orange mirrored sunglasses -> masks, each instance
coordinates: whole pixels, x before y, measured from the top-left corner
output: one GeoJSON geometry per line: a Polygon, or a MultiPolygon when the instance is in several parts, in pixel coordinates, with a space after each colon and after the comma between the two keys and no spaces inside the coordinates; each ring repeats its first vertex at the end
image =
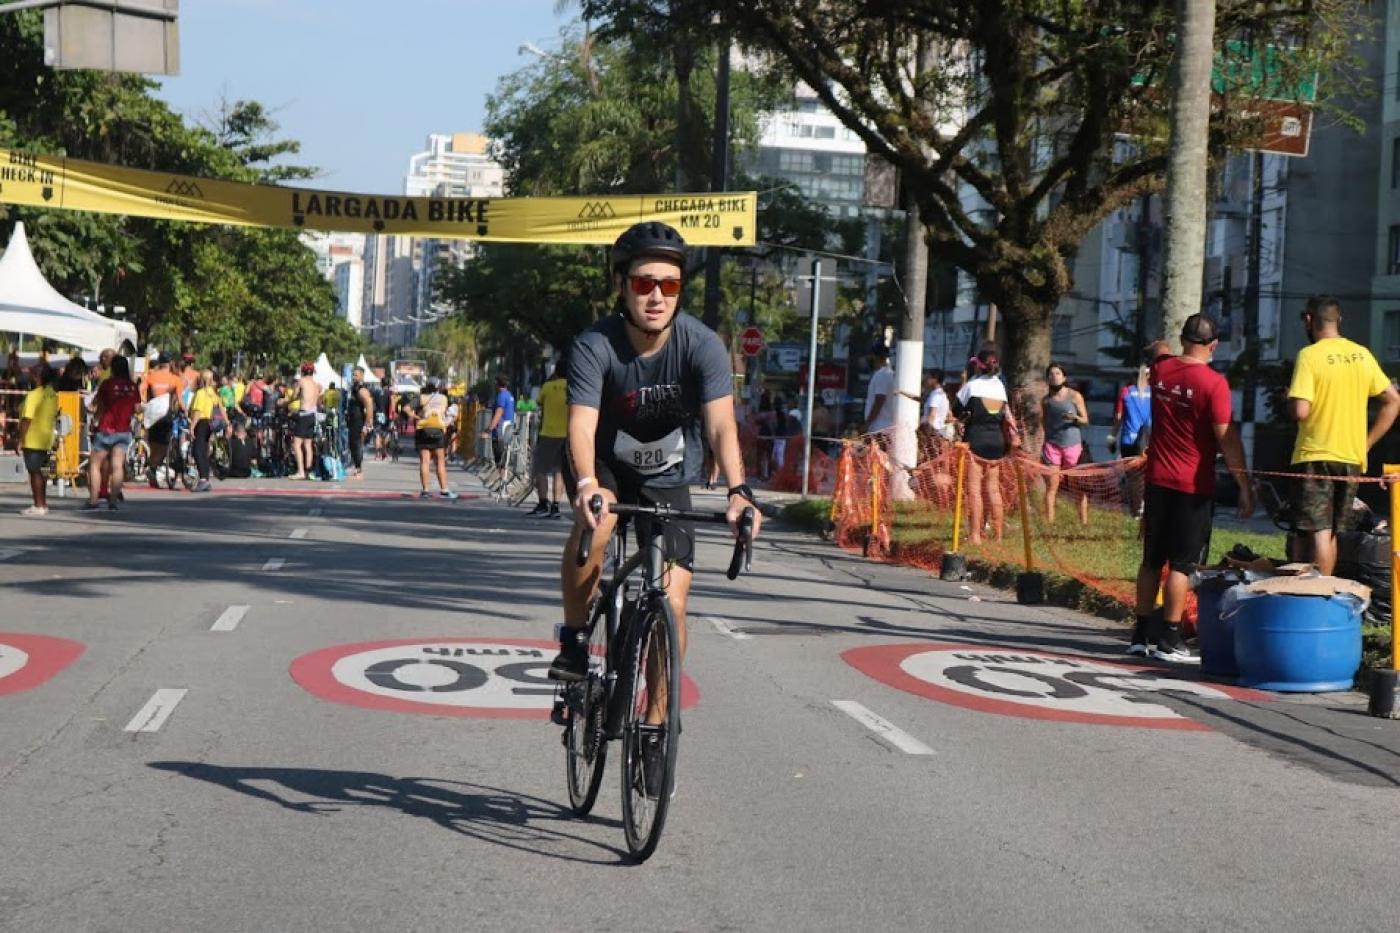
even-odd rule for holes
{"type": "Polygon", "coordinates": [[[650,276],[634,275],[628,275],[630,286],[633,293],[639,296],[646,296],[651,294],[653,290],[659,287],[663,296],[669,298],[676,297],[682,289],[682,280],[678,278],[659,279],[650,276]]]}

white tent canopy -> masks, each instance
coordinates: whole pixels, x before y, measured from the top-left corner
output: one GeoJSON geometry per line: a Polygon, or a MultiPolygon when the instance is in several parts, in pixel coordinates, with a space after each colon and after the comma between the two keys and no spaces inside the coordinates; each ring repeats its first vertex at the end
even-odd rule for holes
{"type": "Polygon", "coordinates": [[[323,352],[315,362],[315,371],[312,377],[322,389],[327,389],[332,382],[338,383],[342,382],[342,378],[330,364],[327,354],[323,352]]]}
{"type": "Polygon", "coordinates": [[[56,291],[43,276],[30,252],[23,224],[17,223],[8,247],[0,258],[0,331],[36,336],[94,353],[108,347],[132,353],[137,345],[137,334],[134,325],[105,317],[71,302],[56,291]]]}

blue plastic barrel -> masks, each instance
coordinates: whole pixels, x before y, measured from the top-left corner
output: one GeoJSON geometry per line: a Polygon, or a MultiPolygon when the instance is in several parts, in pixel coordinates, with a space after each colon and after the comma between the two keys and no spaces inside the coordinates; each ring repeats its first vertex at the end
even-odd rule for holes
{"type": "Polygon", "coordinates": [[[1234,652],[1239,671],[1240,685],[1281,692],[1320,692],[1349,690],[1362,660],[1362,600],[1348,593],[1333,596],[1265,594],[1241,599],[1225,610],[1234,623],[1234,652]]]}
{"type": "Polygon", "coordinates": [[[1235,678],[1239,673],[1235,656],[1233,616],[1221,617],[1221,605],[1227,586],[1223,582],[1209,581],[1197,588],[1197,613],[1196,628],[1202,673],[1213,676],[1235,678]]]}

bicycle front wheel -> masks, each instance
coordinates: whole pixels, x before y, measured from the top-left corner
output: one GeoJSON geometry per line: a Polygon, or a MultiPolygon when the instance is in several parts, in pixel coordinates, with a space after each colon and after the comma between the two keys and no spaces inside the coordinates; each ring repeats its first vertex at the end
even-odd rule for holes
{"type": "Polygon", "coordinates": [[[665,823],[674,784],[680,726],[680,661],[675,622],[669,603],[662,599],[637,615],[632,624],[639,627],[628,662],[631,680],[623,734],[622,803],[624,828],[629,852],[638,862],[647,859],[655,850],[665,823]]]}

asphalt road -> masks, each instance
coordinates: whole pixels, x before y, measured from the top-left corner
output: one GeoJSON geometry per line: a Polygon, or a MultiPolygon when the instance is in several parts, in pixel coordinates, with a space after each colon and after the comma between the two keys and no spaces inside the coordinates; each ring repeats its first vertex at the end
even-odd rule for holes
{"type": "MultiPolygon", "coordinates": [[[[1354,695],[1291,699],[1224,692],[1118,666],[1121,631],[1063,610],[1019,608],[1000,592],[939,582],[917,571],[873,565],[774,524],[757,552],[753,574],[731,584],[722,576],[728,546],[706,531],[694,594],[688,671],[699,693],[683,733],[679,791],[658,854],[640,867],[624,858],[615,759],[593,818],[568,813],[558,730],[545,722],[539,677],[558,612],[555,573],[565,523],[531,520],[484,497],[451,503],[404,497],[415,478],[408,464],[374,464],[365,484],[228,483],[211,497],[134,491],[123,512],[87,514],[58,499],[48,519],[19,518],[20,488],[0,486],[0,930],[25,931],[221,931],[418,929],[927,930],[1395,930],[1392,884],[1400,869],[1400,724],[1370,720],[1354,695]]],[[[458,472],[463,493],[482,491],[458,472]]]]}

